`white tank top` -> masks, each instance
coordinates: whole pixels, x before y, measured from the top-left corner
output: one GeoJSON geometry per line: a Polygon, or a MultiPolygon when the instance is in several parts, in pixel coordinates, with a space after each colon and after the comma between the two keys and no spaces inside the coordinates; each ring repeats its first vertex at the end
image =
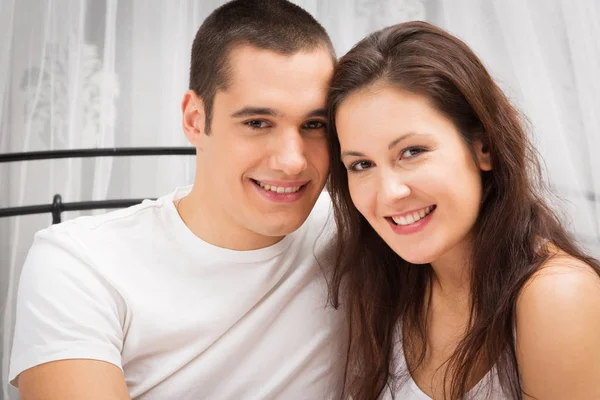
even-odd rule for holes
{"type": "MultiPolygon", "coordinates": [[[[466,400],[510,400],[510,398],[502,391],[496,369],[492,368],[466,395],[466,400]]],[[[384,390],[378,400],[433,400],[421,390],[411,376],[404,378],[399,382],[391,382],[384,390]]],[[[399,340],[394,349],[394,363],[396,367],[395,375],[402,373],[407,374],[406,361],[401,340],[399,340]]],[[[399,328],[397,332],[402,332],[399,328]]]]}
{"type": "MultiPolygon", "coordinates": [[[[495,370],[491,370],[476,386],[467,393],[466,399],[471,400],[511,400],[508,396],[503,393],[495,370]]],[[[410,376],[400,387],[394,385],[386,387],[379,400],[433,400],[421,390],[410,376]]]]}
{"type": "MultiPolygon", "coordinates": [[[[510,400],[510,397],[502,391],[496,369],[494,367],[466,394],[466,400],[510,400]]],[[[398,384],[394,385],[388,385],[380,396],[378,400],[433,400],[421,390],[410,375],[398,384]]],[[[400,372],[407,371],[406,362],[401,339],[402,328],[400,324],[397,329],[397,334],[400,339],[394,348],[394,360],[397,367],[396,375],[400,372]]],[[[536,251],[549,242],[547,239],[539,239],[536,246],[536,251]]],[[[516,332],[513,331],[516,336],[516,332]]]]}

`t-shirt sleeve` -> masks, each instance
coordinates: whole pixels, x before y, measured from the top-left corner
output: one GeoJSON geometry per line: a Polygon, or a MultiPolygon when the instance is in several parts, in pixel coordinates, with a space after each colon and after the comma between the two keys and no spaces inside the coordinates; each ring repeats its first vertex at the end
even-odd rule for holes
{"type": "Polygon", "coordinates": [[[90,359],[106,361],[121,368],[121,355],[126,304],[115,288],[101,274],[82,246],[68,234],[52,228],[37,233],[22,270],[18,286],[16,305],[16,320],[9,372],[9,382],[17,387],[19,374],[25,370],[47,362],[69,359],[90,359]]]}

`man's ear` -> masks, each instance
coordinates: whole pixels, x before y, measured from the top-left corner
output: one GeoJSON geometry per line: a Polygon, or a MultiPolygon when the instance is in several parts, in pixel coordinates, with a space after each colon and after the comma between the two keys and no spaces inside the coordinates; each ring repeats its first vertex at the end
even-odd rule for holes
{"type": "Polygon", "coordinates": [[[193,90],[188,90],[183,97],[181,106],[182,110],[182,127],[189,142],[199,151],[201,151],[205,136],[206,136],[205,127],[206,116],[203,101],[193,90]]]}
{"type": "Polygon", "coordinates": [[[479,168],[483,171],[488,171],[492,170],[492,165],[491,154],[489,149],[489,145],[484,144],[481,140],[476,140],[474,144],[475,144],[474,148],[479,168]]]}

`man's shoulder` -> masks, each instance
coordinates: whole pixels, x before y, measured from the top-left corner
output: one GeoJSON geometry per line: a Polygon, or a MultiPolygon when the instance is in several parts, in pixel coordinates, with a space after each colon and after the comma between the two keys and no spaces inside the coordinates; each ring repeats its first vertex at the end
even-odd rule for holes
{"type": "Polygon", "coordinates": [[[156,237],[160,235],[163,215],[160,208],[164,206],[164,199],[160,198],[156,200],[146,200],[141,203],[131,207],[109,212],[100,215],[79,217],[46,228],[36,233],[30,251],[39,256],[35,259],[41,260],[43,254],[51,254],[53,258],[68,257],[77,259],[81,262],[91,266],[105,264],[102,260],[108,260],[123,259],[126,255],[137,254],[151,250],[156,237]]]}
{"type": "Polygon", "coordinates": [[[56,236],[69,237],[81,239],[92,236],[104,236],[118,238],[121,233],[129,234],[138,231],[142,234],[146,226],[154,223],[159,217],[160,211],[164,204],[164,199],[160,198],[156,200],[145,200],[141,203],[130,207],[92,216],[81,216],[65,222],[51,226],[38,232],[37,235],[44,236],[56,236]]]}

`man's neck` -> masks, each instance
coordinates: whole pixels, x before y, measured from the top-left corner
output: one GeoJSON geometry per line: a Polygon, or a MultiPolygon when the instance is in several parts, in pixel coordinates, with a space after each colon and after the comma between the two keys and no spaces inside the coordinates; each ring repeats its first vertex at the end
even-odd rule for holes
{"type": "Polygon", "coordinates": [[[202,194],[195,184],[189,194],[176,203],[176,207],[179,214],[185,224],[195,236],[208,243],[215,246],[232,250],[241,251],[255,250],[271,246],[283,239],[283,237],[267,237],[237,226],[236,223],[217,209],[213,209],[210,204],[202,194]]]}

